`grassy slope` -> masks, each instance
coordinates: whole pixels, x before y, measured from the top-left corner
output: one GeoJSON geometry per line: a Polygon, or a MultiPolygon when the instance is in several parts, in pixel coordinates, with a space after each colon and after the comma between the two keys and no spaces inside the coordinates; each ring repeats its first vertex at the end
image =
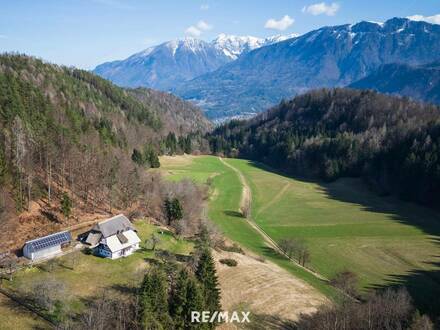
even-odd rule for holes
{"type": "MultiPolygon", "coordinates": [[[[46,279],[52,278],[62,281],[66,286],[69,307],[75,311],[81,309],[83,305],[83,301],[94,295],[104,289],[115,288],[121,288],[135,284],[142,278],[143,271],[149,266],[145,259],[154,258],[154,252],[145,248],[144,243],[145,239],[149,238],[153,232],[157,232],[158,228],[140,221],[135,224],[142,242],[141,244],[142,248],[129,257],[115,260],[106,259],[79,253],[79,260],[74,270],[71,269],[71,261],[68,256],[57,259],[57,264],[52,272],[49,272],[45,264],[18,272],[12,282],[5,282],[6,287],[13,290],[18,289],[26,291],[31,289],[33,283],[46,279]]],[[[170,234],[164,231],[164,235],[159,235],[161,242],[157,245],[157,249],[167,250],[173,253],[187,255],[192,251],[193,243],[185,240],[177,240],[170,234]]],[[[0,304],[0,324],[8,321],[9,316],[3,314],[1,309],[7,309],[7,306],[0,304]]]]}
{"type": "MultiPolygon", "coordinates": [[[[278,241],[286,237],[296,237],[306,239],[311,250],[312,258],[311,267],[326,276],[331,278],[336,272],[347,269],[358,273],[363,289],[386,286],[398,282],[400,276],[411,276],[416,273],[422,273],[413,284],[418,295],[429,297],[421,299],[428,303],[431,296],[440,292],[439,282],[433,274],[438,268],[435,263],[440,253],[440,247],[435,242],[440,232],[440,219],[438,214],[424,208],[390,198],[379,197],[365,189],[360,181],[353,179],[342,179],[330,184],[322,184],[289,178],[260,168],[245,160],[228,159],[227,162],[237,168],[245,175],[253,193],[252,217],[271,237],[278,241]]],[[[285,261],[274,256],[254,230],[232,212],[237,210],[241,192],[239,182],[235,173],[223,165],[214,157],[199,157],[190,162],[174,164],[165,162],[163,168],[171,171],[171,178],[176,179],[191,177],[200,182],[204,181],[213,173],[218,173],[213,179],[213,197],[210,202],[209,215],[231,239],[259,254],[272,259],[285,268],[310,282],[323,291],[331,295],[327,286],[285,261]]]]}
{"type": "Polygon", "coordinates": [[[161,158],[162,169],[167,171],[170,179],[175,180],[179,180],[185,178],[191,178],[198,182],[206,182],[208,178],[212,178],[212,192],[209,204],[209,218],[213,220],[225,234],[229,238],[238,243],[242,246],[276,263],[296,276],[305,280],[315,287],[330,298],[335,298],[337,294],[334,290],[322,281],[275,253],[273,250],[268,248],[260,234],[247,223],[238,213],[239,204],[241,193],[241,185],[236,173],[231,169],[222,164],[217,157],[209,156],[205,156],[195,158],[186,162],[176,162],[171,159],[165,160],[161,158]]]}
{"type": "Polygon", "coordinates": [[[440,253],[440,246],[437,242],[440,234],[440,216],[431,210],[412,204],[402,202],[391,197],[380,197],[368,191],[360,181],[355,179],[341,179],[333,183],[327,184],[308,182],[286,177],[269,171],[264,171],[260,166],[244,160],[231,159],[227,161],[242,172],[251,186],[253,197],[252,214],[255,221],[273,238],[278,241],[286,237],[304,238],[308,242],[312,256],[312,267],[325,276],[332,277],[336,272],[346,269],[353,271],[359,275],[362,288],[381,287],[397,283],[402,280],[401,276],[410,276],[418,272],[417,280],[405,280],[406,284],[414,286],[412,293],[417,295],[416,299],[423,305],[429,306],[433,297],[440,292],[438,257],[440,253]]]}

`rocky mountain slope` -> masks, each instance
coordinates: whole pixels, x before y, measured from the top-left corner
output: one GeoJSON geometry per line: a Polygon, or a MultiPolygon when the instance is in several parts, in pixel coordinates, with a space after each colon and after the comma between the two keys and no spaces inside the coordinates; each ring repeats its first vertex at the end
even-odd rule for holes
{"type": "Polygon", "coordinates": [[[295,38],[256,49],[221,67],[217,70],[203,75],[181,85],[174,92],[186,99],[194,101],[205,109],[210,118],[220,118],[257,113],[275,104],[281,100],[313,88],[348,85],[367,76],[384,64],[397,63],[412,65],[422,65],[438,60],[440,52],[440,25],[400,18],[393,18],[384,23],[362,22],[352,25],[348,24],[339,26],[324,27],[295,38]]]}
{"type": "Polygon", "coordinates": [[[96,67],[93,72],[109,80],[120,86],[127,87],[149,87],[166,91],[174,88],[178,85],[201,75],[215,70],[225,64],[235,60],[242,55],[262,46],[272,44],[296,36],[294,35],[283,36],[279,35],[264,39],[250,36],[237,36],[221,34],[211,42],[191,38],[169,41],[135,54],[124,60],[105,63],[96,67]]]}
{"type": "Polygon", "coordinates": [[[440,104],[440,61],[428,64],[415,66],[403,64],[389,64],[382,66],[371,74],[364,78],[350,85],[350,87],[360,89],[373,89],[385,93],[407,96],[417,100],[440,104]]]}

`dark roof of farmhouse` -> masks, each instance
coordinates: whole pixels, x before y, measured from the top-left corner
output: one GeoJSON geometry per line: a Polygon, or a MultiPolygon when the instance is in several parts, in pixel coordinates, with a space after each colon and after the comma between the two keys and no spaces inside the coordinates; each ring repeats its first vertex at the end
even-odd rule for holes
{"type": "Polygon", "coordinates": [[[53,234],[26,242],[25,245],[29,247],[30,252],[34,252],[42,250],[59,245],[67,243],[69,243],[72,239],[70,232],[66,231],[65,231],[53,234]]]}
{"type": "Polygon", "coordinates": [[[118,215],[104,221],[100,222],[93,227],[92,231],[96,231],[101,232],[104,238],[126,231],[131,229],[134,230],[134,228],[132,224],[128,218],[122,214],[118,215]]]}

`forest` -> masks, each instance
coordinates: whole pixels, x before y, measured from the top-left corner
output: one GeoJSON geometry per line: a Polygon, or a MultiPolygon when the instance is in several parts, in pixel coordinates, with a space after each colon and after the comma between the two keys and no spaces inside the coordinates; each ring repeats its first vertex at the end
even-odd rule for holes
{"type": "Polygon", "coordinates": [[[213,153],[234,157],[241,157],[261,162],[291,175],[331,181],[341,177],[361,177],[374,190],[383,195],[394,194],[405,200],[412,201],[434,207],[440,205],[440,110],[438,106],[419,103],[406,98],[393,97],[366,90],[338,89],[320,89],[298,96],[291,100],[282,102],[277,106],[249,120],[235,120],[218,127],[207,136],[213,153]]]}
{"type": "MultiPolygon", "coordinates": [[[[5,54],[0,56],[0,175],[0,220],[5,229],[4,234],[17,232],[17,222],[14,217],[26,211],[33,220],[48,220],[53,225],[65,225],[71,220],[78,219],[79,212],[110,212],[114,209],[129,211],[133,209],[146,210],[155,216],[164,218],[163,207],[164,200],[170,194],[176,195],[171,184],[162,182],[158,174],[148,173],[144,169],[160,166],[158,155],[198,151],[209,147],[201,135],[210,127],[210,122],[199,120],[197,126],[181,125],[184,116],[202,116],[199,110],[168,94],[154,92],[147,90],[127,91],[86,71],[50,64],[35,58],[17,54],[5,54]],[[176,109],[174,115],[170,117],[170,109],[176,109]],[[39,209],[35,214],[35,202],[39,209]],[[66,209],[74,209],[73,214],[66,209]]],[[[44,235],[44,225],[37,223],[37,230],[44,235]]],[[[13,241],[2,240],[5,247],[13,241]]],[[[187,191],[198,191],[195,187],[187,191]]]]}

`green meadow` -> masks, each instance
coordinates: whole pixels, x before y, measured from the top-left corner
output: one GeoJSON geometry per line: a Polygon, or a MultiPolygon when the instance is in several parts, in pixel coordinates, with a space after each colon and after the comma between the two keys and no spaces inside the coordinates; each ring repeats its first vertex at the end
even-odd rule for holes
{"type": "MultiPolygon", "coordinates": [[[[402,284],[406,285],[420,307],[425,310],[433,307],[432,300],[440,294],[439,258],[440,254],[439,236],[440,232],[440,215],[434,211],[390,197],[381,197],[371,192],[357,179],[347,178],[331,183],[312,182],[281,175],[262,165],[239,159],[225,159],[243,174],[252,191],[252,219],[273,239],[278,242],[284,238],[300,238],[306,241],[311,253],[310,268],[328,278],[343,270],[355,271],[360,280],[360,289],[366,291],[371,288],[379,288],[402,284]]],[[[336,294],[326,284],[276,254],[266,246],[263,239],[237,212],[241,194],[241,185],[237,174],[213,156],[201,156],[192,158],[183,163],[164,162],[163,167],[170,179],[177,180],[187,177],[199,182],[209,181],[211,186],[211,199],[209,203],[209,216],[229,238],[258,254],[274,261],[297,276],[301,277],[331,297],[336,294]]]]}

